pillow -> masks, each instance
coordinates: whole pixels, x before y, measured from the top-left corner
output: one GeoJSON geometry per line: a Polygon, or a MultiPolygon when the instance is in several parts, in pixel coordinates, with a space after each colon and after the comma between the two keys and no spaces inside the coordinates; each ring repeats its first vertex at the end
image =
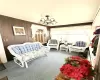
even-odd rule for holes
{"type": "Polygon", "coordinates": [[[77,41],[75,44],[75,46],[81,47],[85,47],[86,45],[86,43],[82,41],[77,41]]]}

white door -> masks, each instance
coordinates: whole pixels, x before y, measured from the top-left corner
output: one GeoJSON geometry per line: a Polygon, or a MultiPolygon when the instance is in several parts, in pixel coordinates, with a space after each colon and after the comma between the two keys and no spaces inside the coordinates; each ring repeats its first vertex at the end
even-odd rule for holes
{"type": "Polygon", "coordinates": [[[0,59],[2,63],[6,63],[7,61],[6,54],[5,53],[4,46],[2,40],[1,33],[0,35],[0,59]]]}

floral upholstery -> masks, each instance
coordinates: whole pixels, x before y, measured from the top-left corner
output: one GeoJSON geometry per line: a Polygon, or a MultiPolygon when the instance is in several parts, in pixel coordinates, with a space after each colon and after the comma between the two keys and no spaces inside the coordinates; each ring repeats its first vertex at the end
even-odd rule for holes
{"type": "Polygon", "coordinates": [[[12,49],[15,53],[20,55],[21,53],[20,49],[18,49],[20,48],[16,46],[12,48],[12,49]]]}
{"type": "Polygon", "coordinates": [[[85,47],[86,45],[87,44],[83,41],[77,41],[75,45],[76,46],[81,47],[85,47]]]}

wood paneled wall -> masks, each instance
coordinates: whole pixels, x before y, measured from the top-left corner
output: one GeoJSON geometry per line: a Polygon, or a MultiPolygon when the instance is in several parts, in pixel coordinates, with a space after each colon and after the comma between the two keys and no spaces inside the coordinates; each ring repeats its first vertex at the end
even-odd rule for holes
{"type": "Polygon", "coordinates": [[[5,50],[8,62],[9,61],[13,59],[13,57],[12,56],[7,49],[7,46],[10,45],[14,44],[18,44],[26,42],[28,42],[32,41],[32,37],[31,24],[33,23],[30,22],[17,19],[13,18],[0,15],[0,32],[2,37],[5,50]],[[13,30],[13,26],[15,26],[24,27],[26,35],[20,36],[15,36],[13,30]]]}
{"type": "Polygon", "coordinates": [[[51,40],[51,33],[50,35],[51,31],[51,28],[49,27],[47,27],[47,35],[48,33],[47,38],[47,42],[50,38],[51,40]]]}

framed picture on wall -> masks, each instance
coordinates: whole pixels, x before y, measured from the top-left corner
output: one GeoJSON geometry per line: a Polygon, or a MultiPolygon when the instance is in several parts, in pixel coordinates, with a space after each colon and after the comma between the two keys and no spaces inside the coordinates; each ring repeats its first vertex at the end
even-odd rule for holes
{"type": "Polygon", "coordinates": [[[25,31],[24,27],[13,26],[14,35],[26,35],[25,32],[25,31]]]}

